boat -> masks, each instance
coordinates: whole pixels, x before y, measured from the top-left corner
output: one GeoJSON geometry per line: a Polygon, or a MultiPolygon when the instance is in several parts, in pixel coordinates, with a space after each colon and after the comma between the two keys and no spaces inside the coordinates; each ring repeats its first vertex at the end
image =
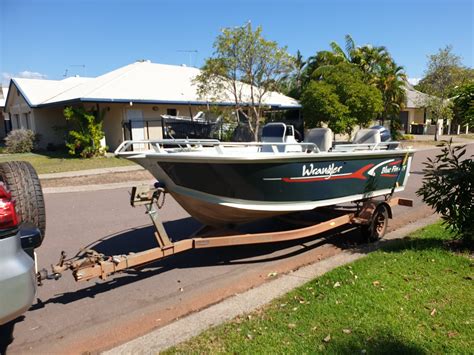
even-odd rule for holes
{"type": "Polygon", "coordinates": [[[193,217],[205,225],[226,226],[244,223],[284,214],[351,202],[363,201],[378,196],[390,197],[394,192],[403,191],[407,183],[414,150],[401,148],[398,142],[382,141],[379,129],[360,129],[351,143],[334,142],[331,130],[327,128],[316,128],[309,131],[303,143],[296,141],[293,126],[276,122],[263,126],[261,142],[222,142],[210,139],[171,139],[147,141],[125,141],[116,149],[116,155],[136,162],[152,173],[162,187],[193,217]],[[134,145],[148,143],[151,149],[146,151],[131,151],[134,145]]]}
{"type": "Polygon", "coordinates": [[[186,116],[161,115],[165,139],[185,139],[189,138],[196,139],[206,139],[212,137],[213,133],[218,129],[221,120],[221,116],[214,120],[207,119],[205,112],[199,111],[194,117],[186,116]]]}

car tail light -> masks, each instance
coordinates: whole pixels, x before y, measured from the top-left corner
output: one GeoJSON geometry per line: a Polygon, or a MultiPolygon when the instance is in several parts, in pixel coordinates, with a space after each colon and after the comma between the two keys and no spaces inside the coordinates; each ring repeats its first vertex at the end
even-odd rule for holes
{"type": "Polygon", "coordinates": [[[0,186],[0,229],[4,229],[16,227],[18,224],[18,218],[15,209],[14,203],[11,199],[11,195],[5,189],[1,184],[0,186]]]}

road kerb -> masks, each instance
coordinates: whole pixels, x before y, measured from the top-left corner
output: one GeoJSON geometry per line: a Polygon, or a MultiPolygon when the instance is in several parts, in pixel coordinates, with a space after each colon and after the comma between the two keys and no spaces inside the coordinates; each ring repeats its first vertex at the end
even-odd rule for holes
{"type": "Polygon", "coordinates": [[[124,172],[130,172],[144,170],[144,168],[140,166],[136,165],[131,165],[129,166],[112,167],[104,168],[92,169],[54,173],[39,174],[40,181],[41,180],[54,179],[87,176],[104,174],[108,174],[124,172]]]}
{"type": "Polygon", "coordinates": [[[115,183],[104,184],[82,185],[71,186],[55,187],[48,187],[42,189],[44,194],[62,193],[79,192],[92,191],[107,190],[123,188],[130,188],[136,185],[154,185],[148,180],[141,180],[139,181],[131,181],[115,183]]]}

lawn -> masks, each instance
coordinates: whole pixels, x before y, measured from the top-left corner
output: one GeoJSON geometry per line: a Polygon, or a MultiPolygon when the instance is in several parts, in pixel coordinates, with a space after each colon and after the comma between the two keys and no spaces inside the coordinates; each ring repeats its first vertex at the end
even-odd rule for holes
{"type": "Polygon", "coordinates": [[[167,351],[166,353],[340,353],[344,354],[371,353],[406,353],[410,354],[437,353],[471,353],[474,348],[474,322],[473,261],[468,252],[452,252],[447,246],[448,233],[437,223],[417,232],[406,239],[388,244],[383,248],[353,263],[336,269],[306,284],[258,311],[240,317],[228,323],[211,329],[191,340],[167,351]]]}
{"type": "Polygon", "coordinates": [[[86,159],[76,158],[72,157],[65,152],[46,152],[42,153],[7,154],[0,155],[0,162],[18,160],[27,161],[31,163],[39,174],[63,172],[100,168],[104,168],[122,166],[132,165],[135,164],[125,159],[121,159],[114,157],[106,157],[86,159]]]}

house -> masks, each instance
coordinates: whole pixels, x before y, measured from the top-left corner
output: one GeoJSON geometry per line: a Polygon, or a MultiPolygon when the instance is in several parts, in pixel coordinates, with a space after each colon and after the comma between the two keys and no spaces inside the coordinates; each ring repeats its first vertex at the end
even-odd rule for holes
{"type": "MultiPolygon", "coordinates": [[[[64,107],[82,105],[87,109],[105,110],[103,127],[107,146],[113,150],[125,139],[162,139],[162,121],[160,116],[164,114],[194,116],[200,111],[209,109],[210,105],[225,106],[234,106],[231,97],[223,96],[220,101],[204,100],[200,98],[193,80],[200,72],[198,68],[152,63],[148,61],[139,61],[94,78],[71,77],[61,80],[45,80],[14,78],[10,81],[9,91],[5,104],[5,111],[12,123],[12,128],[29,128],[39,135],[39,145],[44,147],[50,144],[62,144],[67,133],[67,123],[63,115],[64,107]]],[[[270,92],[264,101],[265,106],[275,110],[290,109],[298,110],[300,106],[296,100],[276,92],[270,92]]],[[[250,85],[242,84],[244,93],[249,92],[250,85]]]]}
{"type": "MultiPolygon", "coordinates": [[[[400,112],[400,123],[401,121],[403,132],[411,134],[434,134],[436,129],[436,124],[432,123],[426,108],[427,103],[434,97],[416,90],[412,85],[407,82],[404,88],[406,93],[406,101],[404,107],[400,112]]],[[[444,130],[449,131],[450,127],[450,120],[440,120],[438,123],[439,135],[444,130]]]]}
{"type": "Polygon", "coordinates": [[[0,86],[0,140],[4,139],[8,133],[11,129],[11,125],[10,120],[6,117],[8,117],[4,110],[6,98],[8,93],[8,89],[0,86]]]}

